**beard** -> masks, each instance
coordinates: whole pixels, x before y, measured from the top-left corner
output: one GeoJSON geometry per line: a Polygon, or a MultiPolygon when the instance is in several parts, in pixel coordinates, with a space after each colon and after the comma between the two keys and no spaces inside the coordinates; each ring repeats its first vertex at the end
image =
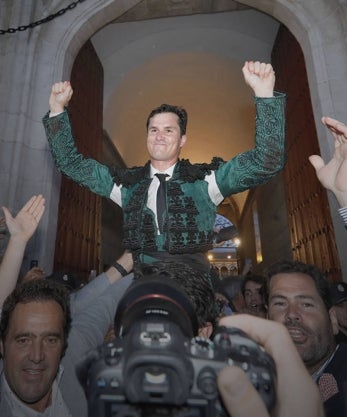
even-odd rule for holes
{"type": "Polygon", "coordinates": [[[285,325],[305,365],[309,370],[313,368],[317,369],[320,365],[326,361],[334,349],[334,335],[326,329],[325,330],[327,331],[318,333],[309,328],[301,323],[288,321],[285,325]]]}

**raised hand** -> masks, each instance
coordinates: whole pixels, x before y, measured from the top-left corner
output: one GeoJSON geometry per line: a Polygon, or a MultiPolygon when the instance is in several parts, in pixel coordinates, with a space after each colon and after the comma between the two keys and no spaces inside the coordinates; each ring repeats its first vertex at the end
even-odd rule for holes
{"type": "Polygon", "coordinates": [[[14,218],[6,207],[2,207],[5,215],[6,224],[10,234],[9,241],[4,254],[3,259],[0,265],[0,309],[5,299],[11,292],[15,288],[27,243],[37,228],[38,224],[41,219],[45,209],[45,200],[41,194],[30,198],[26,204],[22,208],[14,218]]]}
{"type": "Polygon", "coordinates": [[[310,155],[309,160],[315,169],[316,173],[318,179],[325,188],[333,192],[342,208],[343,207],[347,207],[347,126],[343,123],[335,119],[328,117],[323,117],[322,122],[331,132],[334,138],[334,144],[335,148],[334,153],[330,161],[326,165],[320,155],[310,155]]]}
{"type": "Polygon", "coordinates": [[[68,104],[72,96],[73,92],[71,85],[69,81],[63,81],[65,82],[60,82],[53,84],[49,100],[49,105],[51,113],[60,113],[64,111],[64,107],[68,104]]]}
{"type": "Polygon", "coordinates": [[[274,88],[275,80],[275,74],[271,64],[266,63],[262,63],[258,61],[246,61],[242,69],[242,70],[246,84],[250,86],[253,90],[256,97],[272,97],[274,88]]]}
{"type": "Polygon", "coordinates": [[[11,238],[17,238],[21,240],[26,243],[34,233],[43,214],[45,209],[45,200],[42,195],[40,195],[31,197],[18,213],[16,217],[13,217],[8,209],[5,207],[2,208],[4,212],[6,222],[11,238]]]}

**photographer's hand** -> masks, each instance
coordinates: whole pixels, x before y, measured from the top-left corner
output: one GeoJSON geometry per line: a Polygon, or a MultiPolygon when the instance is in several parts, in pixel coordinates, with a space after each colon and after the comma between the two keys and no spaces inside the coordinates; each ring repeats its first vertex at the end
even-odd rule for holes
{"type": "MultiPolygon", "coordinates": [[[[261,345],[273,358],[276,364],[277,372],[277,382],[276,386],[277,402],[271,415],[275,417],[305,417],[309,416],[324,417],[324,412],[318,388],[307,371],[285,327],[281,323],[246,315],[239,314],[222,318],[219,323],[223,326],[239,328],[249,335],[252,339],[261,345]]],[[[270,416],[260,396],[255,389],[245,373],[238,366],[223,368],[218,377],[218,387],[225,406],[231,417],[247,417],[251,416],[264,417],[270,416]]]]}

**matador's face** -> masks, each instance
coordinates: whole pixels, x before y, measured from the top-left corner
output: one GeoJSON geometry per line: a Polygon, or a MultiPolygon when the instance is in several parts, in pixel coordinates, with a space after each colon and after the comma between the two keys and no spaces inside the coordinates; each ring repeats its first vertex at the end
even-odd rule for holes
{"type": "Polygon", "coordinates": [[[167,162],[169,167],[177,161],[181,149],[184,145],[186,141],[186,135],[181,136],[180,128],[178,122],[178,116],[173,113],[160,113],[155,115],[151,118],[148,126],[147,141],[147,146],[152,162],[155,161],[167,162]]]}

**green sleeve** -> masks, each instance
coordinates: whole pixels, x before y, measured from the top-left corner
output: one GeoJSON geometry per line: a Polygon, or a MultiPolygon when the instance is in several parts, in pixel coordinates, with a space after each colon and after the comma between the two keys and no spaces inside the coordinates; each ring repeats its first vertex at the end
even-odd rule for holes
{"type": "Polygon", "coordinates": [[[43,123],[50,148],[56,165],[60,172],[64,174],[80,185],[87,187],[93,192],[104,197],[110,197],[114,183],[108,167],[100,163],[93,159],[86,158],[77,151],[72,134],[70,121],[66,109],[64,112],[56,116],[50,118],[48,113],[43,119],[43,123]]]}
{"type": "Polygon", "coordinates": [[[264,183],[268,181],[280,171],[284,168],[285,160],[285,106],[286,98],[285,94],[275,92],[275,96],[270,98],[261,98],[255,97],[256,111],[256,126],[255,147],[251,150],[243,152],[224,164],[215,171],[217,184],[221,192],[224,197],[238,193],[264,183]]]}

